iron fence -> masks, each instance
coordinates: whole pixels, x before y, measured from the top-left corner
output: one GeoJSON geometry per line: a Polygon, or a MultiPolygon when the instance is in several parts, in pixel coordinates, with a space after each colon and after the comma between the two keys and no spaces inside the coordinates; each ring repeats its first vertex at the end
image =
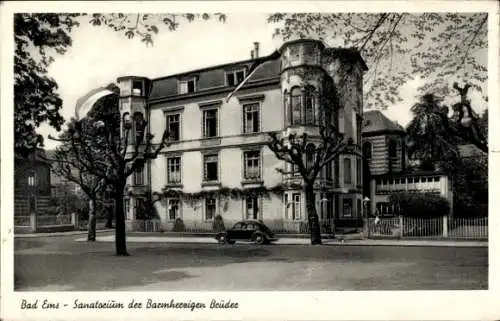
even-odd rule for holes
{"type": "Polygon", "coordinates": [[[31,223],[30,216],[14,216],[14,226],[19,227],[30,227],[31,225],[31,223]]]}
{"type": "Polygon", "coordinates": [[[46,226],[55,226],[66,225],[70,225],[72,224],[71,215],[42,215],[40,216],[36,216],[37,224],[37,225],[41,227],[46,226]]]}
{"type": "Polygon", "coordinates": [[[412,217],[371,218],[367,220],[368,232],[368,237],[373,238],[385,237],[406,238],[429,239],[453,239],[484,240],[488,238],[488,217],[463,218],[448,217],[443,217],[424,218],[412,217]]]}

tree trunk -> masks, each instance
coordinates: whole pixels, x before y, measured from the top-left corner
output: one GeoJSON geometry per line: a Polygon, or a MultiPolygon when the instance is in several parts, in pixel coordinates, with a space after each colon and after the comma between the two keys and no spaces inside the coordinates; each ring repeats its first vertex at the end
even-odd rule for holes
{"type": "Polygon", "coordinates": [[[322,243],[321,237],[321,233],[319,219],[316,211],[314,189],[314,182],[305,182],[305,199],[308,218],[310,232],[311,244],[314,245],[322,243]]]}
{"type": "Polygon", "coordinates": [[[89,202],[89,210],[88,231],[88,241],[96,241],[96,200],[94,199],[90,199],[89,202]]]}
{"type": "Polygon", "coordinates": [[[115,198],[115,239],[116,255],[121,256],[129,256],[126,245],[126,237],[125,220],[123,190],[123,186],[121,189],[119,188],[116,189],[117,192],[115,198]]]}
{"type": "Polygon", "coordinates": [[[106,228],[112,228],[113,226],[112,222],[113,220],[113,214],[114,210],[112,205],[108,205],[106,206],[107,214],[108,214],[107,217],[106,228]]]}

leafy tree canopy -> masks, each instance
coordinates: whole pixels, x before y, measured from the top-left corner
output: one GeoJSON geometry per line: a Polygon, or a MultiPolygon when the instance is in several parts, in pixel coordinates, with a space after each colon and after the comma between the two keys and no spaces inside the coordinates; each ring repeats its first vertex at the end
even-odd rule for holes
{"type": "Polygon", "coordinates": [[[402,86],[409,81],[419,77],[425,82],[418,89],[420,94],[431,92],[446,97],[450,92],[450,80],[469,84],[487,100],[487,94],[484,90],[487,80],[487,13],[379,13],[375,14],[357,13],[274,13],[267,18],[269,22],[277,25],[275,35],[285,40],[310,37],[321,39],[331,45],[358,48],[370,69],[365,78],[365,107],[370,108],[384,108],[401,100],[399,93],[402,86]]]}

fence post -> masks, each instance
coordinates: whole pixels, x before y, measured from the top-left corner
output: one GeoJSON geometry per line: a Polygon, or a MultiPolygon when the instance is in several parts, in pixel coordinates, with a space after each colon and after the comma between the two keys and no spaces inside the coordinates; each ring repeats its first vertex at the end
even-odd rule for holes
{"type": "Polygon", "coordinates": [[[78,229],[78,217],[77,213],[73,212],[72,214],[71,212],[71,224],[75,227],[73,228],[78,229]]]}
{"type": "Polygon", "coordinates": [[[446,216],[443,216],[443,237],[446,238],[448,237],[448,216],[444,215],[446,216]]]}
{"type": "Polygon", "coordinates": [[[400,225],[399,233],[400,233],[399,237],[402,238],[403,238],[403,226],[404,228],[403,221],[403,216],[401,215],[399,215],[399,227],[400,225]]]}
{"type": "Polygon", "coordinates": [[[30,222],[31,232],[36,233],[37,231],[37,220],[36,213],[32,212],[30,214],[30,222]]]}

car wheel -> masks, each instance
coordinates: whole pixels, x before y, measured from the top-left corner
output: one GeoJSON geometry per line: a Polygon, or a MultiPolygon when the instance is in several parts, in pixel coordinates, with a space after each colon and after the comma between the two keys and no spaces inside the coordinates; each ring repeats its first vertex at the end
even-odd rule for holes
{"type": "Polygon", "coordinates": [[[260,245],[264,243],[265,242],[265,238],[263,234],[259,233],[258,233],[254,235],[253,240],[255,243],[260,245]]]}
{"type": "Polygon", "coordinates": [[[217,240],[219,244],[225,244],[227,240],[226,237],[226,235],[222,234],[221,234],[217,236],[217,240]]]}

